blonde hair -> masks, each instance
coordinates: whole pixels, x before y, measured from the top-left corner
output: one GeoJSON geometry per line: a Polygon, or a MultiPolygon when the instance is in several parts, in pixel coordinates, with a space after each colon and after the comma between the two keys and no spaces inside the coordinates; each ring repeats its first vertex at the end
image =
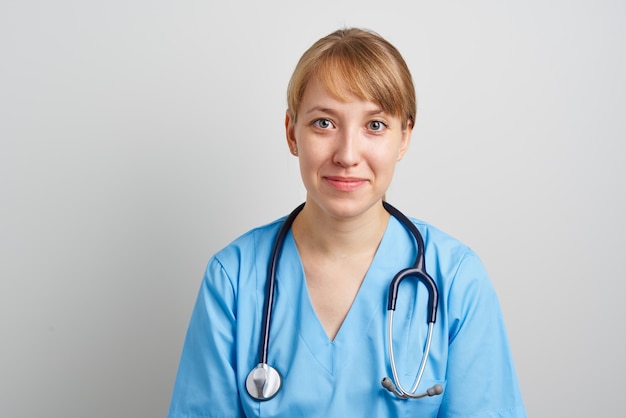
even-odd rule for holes
{"type": "Polygon", "coordinates": [[[409,122],[414,126],[416,114],[416,99],[415,90],[409,69],[399,51],[389,42],[374,32],[356,28],[338,30],[318,40],[302,55],[294,71],[288,86],[287,103],[291,117],[295,120],[306,88],[311,79],[315,77],[327,88],[329,92],[341,100],[346,100],[348,95],[354,95],[358,98],[376,103],[386,112],[402,119],[404,129],[409,122]]]}

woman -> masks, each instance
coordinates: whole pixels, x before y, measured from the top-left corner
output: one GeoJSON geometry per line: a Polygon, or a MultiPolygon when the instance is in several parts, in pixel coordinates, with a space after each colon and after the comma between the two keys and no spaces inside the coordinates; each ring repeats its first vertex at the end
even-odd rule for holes
{"type": "Polygon", "coordinates": [[[416,114],[415,93],[410,73],[398,50],[374,32],[347,28],[320,39],[301,58],[290,81],[285,125],[288,147],[298,159],[307,194],[305,203],[289,219],[276,266],[274,291],[267,292],[269,259],[284,218],[246,233],[214,256],[209,263],[189,325],[170,409],[169,417],[412,417],[525,417],[525,413],[496,294],[478,257],[467,247],[428,224],[413,219],[405,221],[418,229],[425,243],[425,263],[439,294],[428,359],[422,374],[419,368],[428,337],[427,310],[429,303],[428,282],[409,277],[401,283],[393,326],[394,372],[391,365],[387,333],[387,297],[389,284],[395,273],[413,265],[418,253],[417,239],[383,201],[397,163],[407,151],[416,114]],[[433,395],[406,400],[397,383],[409,391],[418,374],[422,376],[415,393],[433,395]],[[268,297],[271,317],[264,311],[268,297]],[[268,333],[262,324],[272,325],[268,333]]]}

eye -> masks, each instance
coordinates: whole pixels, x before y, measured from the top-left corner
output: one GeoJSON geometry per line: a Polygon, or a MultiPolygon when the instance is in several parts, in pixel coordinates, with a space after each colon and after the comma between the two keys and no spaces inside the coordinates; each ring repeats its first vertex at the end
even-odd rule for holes
{"type": "Polygon", "coordinates": [[[368,129],[377,132],[383,131],[387,126],[384,122],[376,120],[375,120],[368,123],[368,129]]]}
{"type": "Polygon", "coordinates": [[[328,119],[321,118],[314,121],[313,120],[313,125],[321,129],[329,129],[333,127],[334,126],[332,122],[328,119]]]}

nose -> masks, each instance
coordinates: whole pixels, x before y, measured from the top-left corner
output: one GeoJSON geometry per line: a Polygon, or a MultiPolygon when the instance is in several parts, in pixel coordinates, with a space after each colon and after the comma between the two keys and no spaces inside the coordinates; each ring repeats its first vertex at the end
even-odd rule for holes
{"type": "Polygon", "coordinates": [[[335,152],[333,159],[334,163],[343,167],[348,167],[358,165],[360,158],[358,135],[355,129],[343,129],[338,132],[335,152]]]}

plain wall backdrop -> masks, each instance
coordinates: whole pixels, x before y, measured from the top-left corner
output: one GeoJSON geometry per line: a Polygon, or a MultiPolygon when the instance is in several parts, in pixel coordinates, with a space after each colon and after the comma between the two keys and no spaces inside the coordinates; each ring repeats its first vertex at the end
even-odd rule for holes
{"type": "Polygon", "coordinates": [[[529,417],[618,416],[624,412],[621,377],[626,373],[623,290],[626,225],[626,3],[622,1],[377,1],[349,0],[232,2],[141,0],[83,1],[1,0],[0,5],[0,417],[165,417],[186,328],[208,257],[244,231],[284,215],[304,199],[296,159],[288,153],[283,129],[286,84],[298,58],[316,39],[342,26],[373,28],[397,46],[412,69],[418,93],[418,114],[411,150],[399,166],[387,199],[406,213],[432,223],[473,247],[483,259],[499,294],[529,417]]]}

